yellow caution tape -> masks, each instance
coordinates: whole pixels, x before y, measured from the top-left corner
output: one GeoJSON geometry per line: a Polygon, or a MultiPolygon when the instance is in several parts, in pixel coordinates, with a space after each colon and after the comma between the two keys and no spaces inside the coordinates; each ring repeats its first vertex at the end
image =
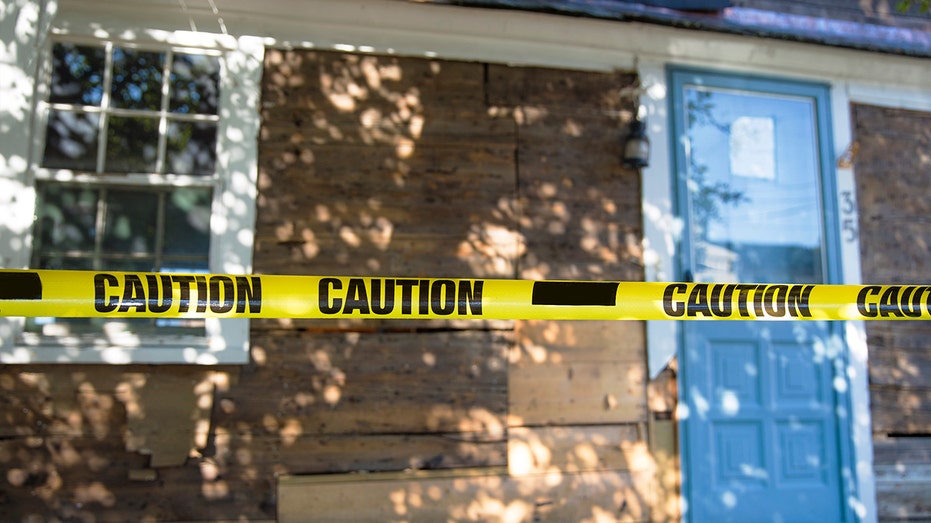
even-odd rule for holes
{"type": "Polygon", "coordinates": [[[0,316],[117,317],[200,317],[472,319],[729,320],[814,320],[931,319],[931,285],[847,285],[625,282],[589,281],[532,281],[526,280],[202,274],[36,270],[0,270],[0,316]]]}

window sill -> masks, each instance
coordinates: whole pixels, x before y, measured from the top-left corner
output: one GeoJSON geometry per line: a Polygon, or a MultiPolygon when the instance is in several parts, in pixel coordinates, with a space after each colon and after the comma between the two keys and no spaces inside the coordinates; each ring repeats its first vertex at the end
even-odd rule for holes
{"type": "Polygon", "coordinates": [[[230,347],[222,337],[214,336],[168,335],[134,335],[126,332],[119,335],[81,334],[50,336],[33,333],[23,333],[15,339],[14,346],[5,348],[0,355],[0,363],[72,363],[95,364],[192,364],[197,365],[242,364],[249,362],[248,345],[237,343],[230,347]]]}

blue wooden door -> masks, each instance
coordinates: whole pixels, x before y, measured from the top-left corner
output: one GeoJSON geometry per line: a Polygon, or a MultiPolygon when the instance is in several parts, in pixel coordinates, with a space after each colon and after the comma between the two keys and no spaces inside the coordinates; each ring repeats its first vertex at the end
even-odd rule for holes
{"type": "MultiPolygon", "coordinates": [[[[684,322],[680,356],[680,403],[686,520],[697,522],[838,522],[852,519],[846,503],[845,465],[849,449],[845,417],[844,350],[830,322],[684,322]]],[[[826,86],[733,76],[690,70],[673,70],[670,74],[673,98],[678,203],[685,224],[682,245],[683,275],[696,281],[759,283],[826,283],[837,272],[832,260],[834,233],[825,226],[832,205],[823,195],[832,193],[829,157],[822,152],[829,139],[826,86]]]]}

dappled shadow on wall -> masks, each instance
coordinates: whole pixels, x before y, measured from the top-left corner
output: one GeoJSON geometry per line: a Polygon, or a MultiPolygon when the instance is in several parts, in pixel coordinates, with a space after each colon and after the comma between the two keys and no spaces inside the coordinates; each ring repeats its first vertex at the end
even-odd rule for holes
{"type": "MultiPolygon", "coordinates": [[[[616,99],[617,82],[593,95],[594,87],[574,81],[571,73],[539,71],[537,80],[511,68],[443,61],[316,52],[268,51],[264,89],[255,267],[258,272],[438,277],[642,279],[638,175],[620,167],[620,130],[631,115],[616,99]]],[[[506,466],[509,462],[508,369],[516,341],[513,322],[339,321],[263,320],[252,323],[254,367],[243,374],[239,389],[220,399],[219,425],[230,431],[231,455],[256,457],[255,446],[232,433],[260,425],[267,434],[280,431],[279,452],[289,457],[277,468],[291,474],[506,466]],[[274,380],[282,385],[269,392],[266,384],[274,380]]],[[[583,479],[576,474],[600,467],[596,452],[580,441],[552,450],[554,465],[527,472],[547,488],[571,488],[576,480],[598,483],[609,498],[604,513],[644,511],[643,491],[614,498],[612,481],[629,481],[629,469],[613,478],[603,470],[583,479]]],[[[493,487],[463,486],[458,492],[472,492],[490,506],[522,514],[524,499],[507,501],[509,478],[494,476],[493,487]]],[[[416,513],[419,501],[406,502],[402,491],[382,496],[399,501],[396,516],[416,513]]],[[[446,514],[471,514],[453,498],[444,497],[446,514]]],[[[622,394],[598,396],[597,408],[611,410],[622,394]]],[[[542,456],[546,440],[533,440],[524,446],[542,456]]],[[[413,495],[427,506],[429,495],[413,495]]]]}
{"type": "MultiPolygon", "coordinates": [[[[276,513],[277,477],[290,474],[484,468],[501,472],[473,482],[454,480],[449,491],[392,488],[384,497],[401,520],[434,506],[446,519],[519,521],[535,515],[558,520],[565,499],[579,493],[585,510],[569,519],[642,519],[653,501],[642,487],[655,470],[641,433],[620,422],[584,438],[577,432],[521,435],[509,418],[509,367],[564,363],[546,340],[531,344],[517,339],[512,322],[318,322],[254,320],[250,365],[201,373],[181,367],[14,367],[0,374],[3,424],[12,432],[0,444],[0,462],[9,473],[0,493],[1,515],[13,505],[17,515],[82,519],[273,519],[276,513]]],[[[438,277],[642,279],[638,177],[619,166],[619,130],[630,115],[608,91],[596,95],[597,109],[572,111],[587,95],[565,72],[543,72],[542,82],[528,77],[509,78],[510,68],[430,60],[268,50],[263,86],[255,272],[275,274],[346,274],[438,277]],[[578,98],[559,103],[560,92],[576,93],[578,98]]],[[[643,363],[625,370],[623,392],[598,392],[597,409],[611,414],[626,406],[623,395],[643,384],[643,363]]],[[[570,348],[579,345],[575,328],[553,322],[548,333],[570,348]]],[[[242,227],[232,206],[229,227],[242,227]]]]}

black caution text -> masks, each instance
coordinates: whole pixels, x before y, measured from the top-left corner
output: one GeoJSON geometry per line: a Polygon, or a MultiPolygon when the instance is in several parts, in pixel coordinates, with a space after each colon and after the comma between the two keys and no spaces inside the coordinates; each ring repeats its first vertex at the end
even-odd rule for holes
{"type": "Polygon", "coordinates": [[[903,285],[882,286],[874,285],[863,286],[857,297],[857,307],[860,314],[867,318],[918,318],[925,314],[931,313],[931,286],[903,285]]]}
{"type": "Polygon", "coordinates": [[[666,286],[664,293],[663,305],[665,313],[671,317],[761,318],[810,317],[809,298],[814,285],[740,284],[698,284],[674,283],[666,286]]]}
{"type": "Polygon", "coordinates": [[[324,315],[383,315],[396,314],[407,315],[470,316],[482,316],[482,303],[483,281],[440,279],[433,280],[423,279],[342,278],[321,278],[318,285],[318,308],[324,315]]]}
{"type": "Polygon", "coordinates": [[[99,273],[94,275],[94,301],[96,312],[103,313],[185,313],[189,312],[222,314],[229,313],[261,313],[262,293],[261,278],[254,276],[152,274],[119,274],[99,273]]]}

